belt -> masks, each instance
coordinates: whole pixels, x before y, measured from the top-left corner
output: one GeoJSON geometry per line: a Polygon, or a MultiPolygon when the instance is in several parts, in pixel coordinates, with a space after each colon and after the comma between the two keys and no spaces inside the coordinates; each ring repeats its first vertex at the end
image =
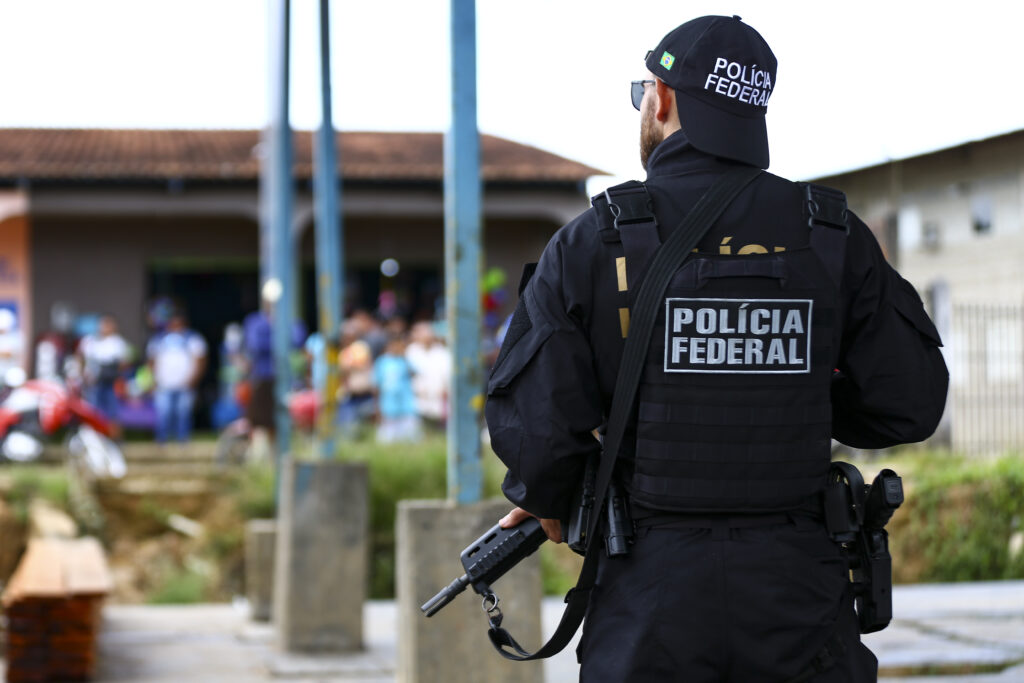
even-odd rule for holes
{"type": "Polygon", "coordinates": [[[733,515],[724,514],[720,515],[699,515],[682,513],[684,514],[660,514],[642,518],[636,520],[636,525],[641,528],[688,528],[709,529],[724,528],[728,529],[770,526],[789,523],[793,520],[794,515],[789,513],[776,513],[733,515]]]}
{"type": "Polygon", "coordinates": [[[711,529],[713,540],[723,540],[729,538],[729,531],[733,529],[766,527],[792,524],[799,528],[808,529],[819,527],[824,524],[823,518],[819,511],[803,507],[791,511],[781,512],[721,514],[711,513],[668,513],[663,511],[645,510],[634,518],[637,529],[711,529]]]}

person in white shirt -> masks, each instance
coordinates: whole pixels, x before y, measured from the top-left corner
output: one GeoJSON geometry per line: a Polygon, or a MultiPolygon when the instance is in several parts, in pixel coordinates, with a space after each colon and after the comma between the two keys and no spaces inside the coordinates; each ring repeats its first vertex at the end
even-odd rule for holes
{"type": "Polygon", "coordinates": [[[187,442],[191,432],[196,388],[206,367],[207,355],[207,346],[202,336],[188,328],[184,315],[175,312],[164,331],[151,339],[147,347],[147,354],[154,378],[154,405],[157,415],[155,438],[160,443],[165,443],[173,431],[176,439],[181,442],[187,442]]]}
{"type": "Polygon", "coordinates": [[[108,418],[116,422],[118,415],[118,403],[115,391],[115,383],[129,359],[130,349],[127,343],[119,333],[116,319],[111,314],[101,316],[97,332],[86,335],[80,343],[79,347],[84,379],[83,393],[85,398],[108,418]]]}
{"type": "Polygon", "coordinates": [[[412,326],[411,335],[412,341],[406,349],[406,358],[410,365],[414,374],[412,384],[419,416],[429,425],[440,428],[444,424],[448,411],[447,403],[452,369],[451,355],[447,347],[435,334],[430,322],[419,322],[412,326]]]}

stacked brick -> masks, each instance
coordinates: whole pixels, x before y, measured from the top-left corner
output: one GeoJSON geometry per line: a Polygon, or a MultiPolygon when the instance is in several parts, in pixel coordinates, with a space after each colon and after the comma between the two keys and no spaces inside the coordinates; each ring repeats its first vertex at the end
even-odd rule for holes
{"type": "Polygon", "coordinates": [[[58,681],[81,681],[90,679],[96,671],[96,645],[100,624],[102,599],[112,590],[112,580],[102,548],[96,539],[36,538],[30,540],[24,556],[0,598],[7,621],[6,648],[6,683],[42,683],[58,681]]]}

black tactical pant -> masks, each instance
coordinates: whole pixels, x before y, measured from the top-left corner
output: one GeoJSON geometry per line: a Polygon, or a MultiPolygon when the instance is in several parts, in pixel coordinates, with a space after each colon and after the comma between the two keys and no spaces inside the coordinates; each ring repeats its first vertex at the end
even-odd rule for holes
{"type": "Polygon", "coordinates": [[[846,561],[819,521],[804,517],[782,515],[765,525],[733,528],[718,523],[714,528],[694,528],[692,521],[640,529],[629,556],[610,559],[602,556],[597,581],[592,593],[579,649],[582,683],[670,683],[782,683],[795,680],[816,683],[863,683],[877,680],[877,660],[861,643],[848,585],[846,561]]]}

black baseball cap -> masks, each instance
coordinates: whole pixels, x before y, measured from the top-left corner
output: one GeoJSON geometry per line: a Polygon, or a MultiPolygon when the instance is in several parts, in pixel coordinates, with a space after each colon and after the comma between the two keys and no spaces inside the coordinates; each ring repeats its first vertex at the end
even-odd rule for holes
{"type": "Polygon", "coordinates": [[[769,167],[769,152],[765,119],[767,104],[776,82],[777,61],[771,49],[759,33],[736,16],[704,16],[684,23],[666,35],[645,60],[648,70],[676,91],[677,106],[683,132],[692,145],[703,152],[765,168],[769,167]]]}

